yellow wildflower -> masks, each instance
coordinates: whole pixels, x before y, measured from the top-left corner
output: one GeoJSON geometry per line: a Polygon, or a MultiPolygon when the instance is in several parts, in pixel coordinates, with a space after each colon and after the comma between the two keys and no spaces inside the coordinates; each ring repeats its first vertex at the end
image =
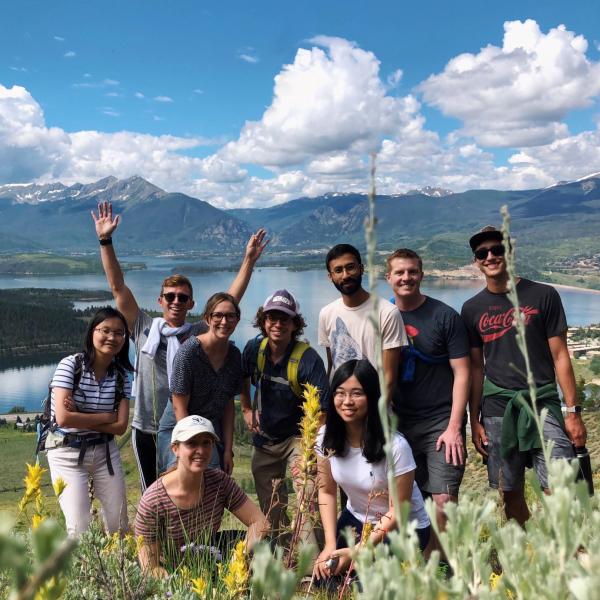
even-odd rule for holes
{"type": "Polygon", "coordinates": [[[62,477],[58,477],[53,483],[53,487],[56,497],[60,497],[64,490],[67,484],[66,483],[62,477]]]}
{"type": "Polygon", "coordinates": [[[227,566],[226,572],[222,579],[230,598],[242,595],[246,591],[249,572],[246,561],[245,550],[245,543],[241,541],[236,544],[231,561],[227,566]]]}
{"type": "Polygon", "coordinates": [[[36,530],[39,526],[45,519],[46,517],[43,515],[38,514],[34,514],[32,518],[32,530],[36,530]]]}
{"type": "Polygon", "coordinates": [[[490,574],[489,581],[489,585],[491,590],[494,590],[499,584],[501,580],[502,576],[493,572],[490,574]]]}
{"type": "Polygon", "coordinates": [[[41,514],[46,511],[44,511],[44,497],[42,493],[41,489],[38,489],[35,495],[35,509],[37,514],[41,514]]]}
{"type": "Polygon", "coordinates": [[[61,597],[62,594],[66,586],[66,579],[60,577],[52,576],[39,588],[34,597],[34,600],[49,600],[61,597]]]}
{"type": "Polygon", "coordinates": [[[198,597],[203,598],[207,588],[207,583],[205,579],[200,577],[189,580],[192,585],[192,590],[198,597]]]}
{"type": "Polygon", "coordinates": [[[108,555],[113,554],[117,550],[119,542],[119,532],[115,532],[109,536],[108,539],[101,552],[104,555],[108,555]]]}
{"type": "Polygon", "coordinates": [[[364,523],[362,532],[361,537],[361,542],[362,544],[366,544],[373,530],[373,525],[371,522],[368,522],[364,523]]]}
{"type": "Polygon", "coordinates": [[[300,445],[300,454],[299,467],[304,477],[308,476],[312,471],[316,461],[315,445],[320,424],[320,419],[321,409],[319,399],[319,391],[317,387],[311,384],[304,384],[305,390],[303,394],[305,399],[303,405],[303,416],[300,422],[300,430],[301,434],[300,445]]]}
{"type": "Polygon", "coordinates": [[[48,470],[41,467],[37,462],[34,466],[27,463],[26,466],[28,471],[26,476],[23,480],[26,488],[25,495],[30,497],[39,491],[41,484],[41,476],[48,470]]]}
{"type": "Polygon", "coordinates": [[[135,551],[136,555],[138,555],[141,549],[144,544],[144,538],[142,535],[138,535],[135,539],[135,551]]]}

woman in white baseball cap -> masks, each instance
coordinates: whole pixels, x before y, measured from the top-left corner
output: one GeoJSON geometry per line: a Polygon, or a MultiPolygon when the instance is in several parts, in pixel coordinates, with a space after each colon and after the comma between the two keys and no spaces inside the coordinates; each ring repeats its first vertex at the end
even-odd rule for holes
{"type": "Polygon", "coordinates": [[[219,555],[242,537],[242,532],[235,531],[219,532],[224,510],[228,509],[247,527],[246,548],[251,549],[268,528],[267,519],[256,505],[252,502],[231,477],[221,470],[209,467],[213,446],[219,439],[211,422],[200,415],[190,415],[178,421],[173,430],[171,438],[171,448],[177,459],[176,466],[148,488],[141,498],[135,521],[135,534],[143,538],[139,558],[143,570],[158,576],[167,576],[166,567],[175,568],[187,552],[195,552],[200,549],[219,555]]]}

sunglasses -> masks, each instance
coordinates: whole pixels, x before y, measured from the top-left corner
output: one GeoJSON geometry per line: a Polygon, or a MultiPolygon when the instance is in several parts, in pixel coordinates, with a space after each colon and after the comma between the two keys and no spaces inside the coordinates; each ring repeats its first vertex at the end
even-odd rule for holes
{"type": "Polygon", "coordinates": [[[474,255],[476,259],[481,261],[486,259],[489,253],[491,252],[493,256],[497,257],[504,256],[506,251],[504,244],[499,244],[486,248],[480,248],[474,251],[474,255]]]}
{"type": "Polygon", "coordinates": [[[265,314],[266,321],[271,322],[269,323],[274,323],[278,322],[284,324],[289,322],[292,318],[289,314],[274,313],[276,314],[270,313],[265,314]]]}
{"type": "Polygon", "coordinates": [[[183,293],[166,292],[168,293],[162,293],[161,296],[169,303],[174,302],[176,298],[178,302],[183,303],[187,303],[191,299],[190,295],[183,293]]]}

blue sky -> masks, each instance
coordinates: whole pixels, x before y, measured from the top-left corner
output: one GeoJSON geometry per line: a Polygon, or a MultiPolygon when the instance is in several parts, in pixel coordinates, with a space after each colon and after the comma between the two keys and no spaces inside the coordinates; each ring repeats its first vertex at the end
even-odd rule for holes
{"type": "Polygon", "coordinates": [[[600,88],[599,15],[598,2],[416,2],[225,2],[220,5],[197,1],[145,2],[14,2],[3,6],[0,51],[0,184],[33,181],[89,181],[111,174],[122,177],[138,174],[171,191],[182,191],[222,206],[260,206],[328,191],[363,191],[369,152],[379,151],[378,185],[381,192],[395,193],[430,184],[458,190],[476,187],[521,188],[579,177],[600,170],[598,121],[600,88]]]}

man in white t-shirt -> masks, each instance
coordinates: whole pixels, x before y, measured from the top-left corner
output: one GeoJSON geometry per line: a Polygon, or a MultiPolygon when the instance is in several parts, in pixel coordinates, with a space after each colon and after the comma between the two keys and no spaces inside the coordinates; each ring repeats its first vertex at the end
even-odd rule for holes
{"type": "MultiPolygon", "coordinates": [[[[376,333],[370,318],[374,311],[374,299],[362,286],[362,277],[364,269],[359,251],[349,244],[338,244],[329,251],[326,258],[328,277],[341,294],[341,298],[327,305],[320,311],[319,320],[318,343],[326,348],[328,363],[328,375],[347,360],[367,358],[375,367],[377,350],[376,333]]],[[[377,310],[381,335],[382,362],[389,400],[394,387],[399,365],[401,347],[408,343],[400,312],[388,301],[379,297],[377,310]]]]}

